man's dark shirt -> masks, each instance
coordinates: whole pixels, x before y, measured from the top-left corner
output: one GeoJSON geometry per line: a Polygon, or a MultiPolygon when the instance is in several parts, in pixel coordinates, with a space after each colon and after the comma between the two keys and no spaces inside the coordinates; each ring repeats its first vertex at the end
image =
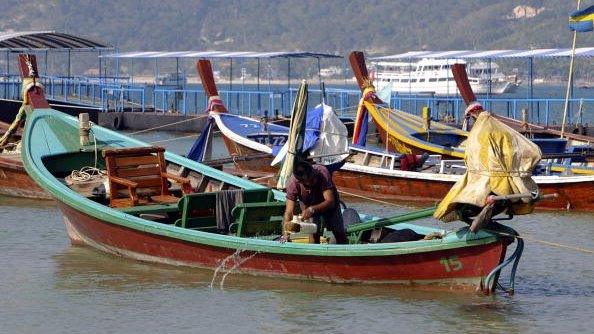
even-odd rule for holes
{"type": "Polygon", "coordinates": [[[314,181],[309,189],[293,176],[289,180],[286,190],[286,198],[295,201],[299,201],[301,209],[322,203],[324,201],[323,192],[330,189],[332,190],[335,204],[333,208],[329,208],[321,213],[316,212],[313,217],[314,221],[320,230],[320,217],[323,217],[325,226],[334,233],[338,243],[348,244],[343,223],[342,214],[340,208],[338,192],[332,180],[332,178],[327,168],[322,165],[312,165],[314,181]]]}

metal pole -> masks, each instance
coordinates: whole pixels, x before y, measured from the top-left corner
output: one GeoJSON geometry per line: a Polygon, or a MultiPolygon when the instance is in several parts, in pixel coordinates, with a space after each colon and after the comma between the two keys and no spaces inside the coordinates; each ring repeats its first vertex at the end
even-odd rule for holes
{"type": "MultiPolygon", "coordinates": [[[[292,100],[292,94],[290,89],[291,71],[291,60],[290,58],[286,58],[288,59],[288,68],[287,72],[288,76],[287,75],[288,83],[287,81],[288,88],[287,86],[288,92],[288,100],[286,105],[288,110],[292,107],[290,107],[292,100]]],[[[284,111],[283,114],[285,114],[284,111]]]]}
{"type": "Polygon", "coordinates": [[[290,58],[286,58],[288,59],[287,76],[288,81],[287,82],[287,86],[288,90],[290,90],[290,86],[291,72],[291,60],[290,58]]]}
{"type": "Polygon", "coordinates": [[[47,77],[48,73],[48,51],[46,48],[45,53],[44,62],[45,74],[47,77]]]}
{"type": "Polygon", "coordinates": [[[529,60],[529,98],[531,102],[530,103],[530,111],[532,115],[533,109],[533,98],[534,94],[533,87],[533,72],[534,74],[533,67],[533,57],[530,57],[529,60]]]}
{"type": "MultiPolygon", "coordinates": [[[[320,58],[321,57],[316,57],[317,59],[318,74],[319,84],[321,92],[322,92],[323,89],[322,88],[321,71],[320,58]]],[[[323,101],[323,98],[322,99],[323,101]]]]}
{"type": "MultiPolygon", "coordinates": [[[[569,104],[570,91],[571,89],[573,78],[573,71],[575,56],[575,49],[577,37],[577,31],[574,31],[573,38],[571,55],[570,66],[568,77],[568,81],[566,94],[565,101],[563,117],[561,129],[560,137],[563,138],[565,130],[565,126],[569,104]]],[[[577,0],[577,10],[579,10],[581,0],[577,0]]]]}
{"type": "Polygon", "coordinates": [[[10,68],[9,64],[10,64],[9,60],[10,56],[10,54],[8,50],[6,52],[6,76],[7,81],[5,82],[4,89],[4,97],[7,98],[8,98],[8,84],[10,68]]]}
{"type": "Polygon", "coordinates": [[[492,69],[492,59],[490,58],[488,58],[489,71],[488,82],[489,80],[488,92],[488,96],[489,100],[491,99],[492,91],[492,77],[491,73],[492,69]]]}
{"type": "Polygon", "coordinates": [[[257,109],[259,114],[261,110],[261,103],[260,84],[260,58],[257,58],[257,83],[258,99],[257,103],[258,103],[257,109]]]}
{"type": "Polygon", "coordinates": [[[179,87],[179,59],[178,57],[174,58],[176,59],[176,87],[179,87]]]}
{"type": "Polygon", "coordinates": [[[154,65],[154,85],[157,85],[158,75],[159,75],[158,66],[158,58],[155,58],[154,65]]]}
{"type": "Polygon", "coordinates": [[[68,77],[70,80],[71,76],[71,49],[68,49],[68,77]]]}
{"type": "Polygon", "coordinates": [[[102,70],[101,72],[102,64],[101,51],[99,51],[99,55],[98,59],[99,63],[98,71],[99,73],[98,72],[100,82],[102,82],[102,70]]]}
{"type": "Polygon", "coordinates": [[[229,90],[232,90],[232,78],[233,64],[233,60],[234,59],[230,58],[230,65],[229,80],[230,78],[229,85],[229,90]]]}
{"type": "Polygon", "coordinates": [[[343,57],[343,71],[344,85],[347,86],[347,64],[346,57],[343,57]]]}
{"type": "Polygon", "coordinates": [[[270,91],[272,90],[271,86],[272,72],[271,60],[269,57],[268,62],[268,90],[270,91]]]}

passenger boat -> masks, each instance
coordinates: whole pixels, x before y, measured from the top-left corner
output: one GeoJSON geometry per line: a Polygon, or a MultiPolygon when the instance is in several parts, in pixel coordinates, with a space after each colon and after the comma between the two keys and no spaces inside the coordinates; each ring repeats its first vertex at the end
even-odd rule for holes
{"type": "MultiPolygon", "coordinates": [[[[465,168],[461,160],[450,160],[439,155],[433,156],[418,170],[401,170],[401,154],[373,148],[350,145],[350,156],[342,167],[333,173],[333,179],[339,190],[346,194],[390,201],[407,201],[421,203],[435,203],[445,196],[454,183],[458,181],[465,168]]],[[[278,169],[270,164],[273,159],[273,146],[283,144],[287,139],[288,128],[280,125],[262,123],[250,118],[227,113],[223,105],[218,105],[208,111],[220,131],[224,142],[234,164],[237,168],[233,173],[239,175],[251,175],[267,183],[278,169]],[[252,173],[256,171],[264,174],[252,173]]],[[[549,201],[538,202],[537,207],[543,209],[559,210],[594,211],[594,175],[582,175],[574,176],[557,173],[552,175],[540,175],[532,177],[544,193],[558,193],[558,197],[549,201]]],[[[216,83],[201,72],[202,82],[210,98],[217,97],[216,83]]],[[[464,152],[451,148],[448,152],[457,153],[464,152]]],[[[424,151],[411,150],[410,154],[424,151]]]]}
{"type": "MultiPolygon", "coordinates": [[[[168,152],[95,125],[87,132],[77,119],[48,108],[43,101],[43,91],[33,89],[25,93],[31,98],[33,110],[27,117],[22,148],[24,164],[28,173],[39,185],[56,199],[71,241],[75,244],[83,244],[111,254],[143,261],[185,266],[209,268],[219,272],[234,272],[247,274],[342,283],[400,283],[412,285],[428,284],[449,289],[480,289],[491,291],[495,288],[502,267],[513,261],[515,268],[521,254],[522,240],[517,238],[518,248],[505,260],[507,246],[515,240],[513,230],[500,226],[505,232],[485,231],[470,233],[467,227],[456,231],[446,231],[405,223],[416,219],[430,216],[435,210],[431,208],[387,218],[379,218],[360,215],[362,222],[347,226],[351,244],[345,245],[281,242],[274,240],[282,231],[282,216],[285,207],[283,194],[168,152]],[[89,164],[106,169],[110,198],[84,195],[64,184],[64,176],[89,164]],[[369,233],[379,227],[391,232],[405,227],[421,235],[434,235],[436,239],[399,242],[369,243],[369,233]],[[231,190],[241,190],[244,203],[236,204],[231,212],[215,210],[218,195],[228,195],[231,190]],[[227,233],[218,233],[218,219],[230,217],[233,221],[227,233]],[[164,177],[180,185],[170,187],[163,181],[164,177]]],[[[24,75],[29,75],[30,58],[19,56],[24,75]]]]}
{"type": "MultiPolygon", "coordinates": [[[[378,90],[382,90],[386,86],[390,87],[392,92],[412,94],[451,95],[455,95],[459,93],[455,82],[451,74],[451,65],[456,64],[467,64],[464,59],[423,59],[415,63],[378,61],[371,64],[375,72],[375,80],[378,90]]],[[[482,62],[470,65],[469,70],[469,81],[474,91],[479,94],[501,94],[514,92],[520,84],[516,77],[509,77],[499,72],[499,66],[494,63],[489,64],[482,62]]]]}

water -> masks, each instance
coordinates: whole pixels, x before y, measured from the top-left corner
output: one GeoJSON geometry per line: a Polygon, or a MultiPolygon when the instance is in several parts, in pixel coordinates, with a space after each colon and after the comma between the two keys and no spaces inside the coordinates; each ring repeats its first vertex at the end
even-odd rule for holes
{"type": "MultiPolygon", "coordinates": [[[[516,295],[483,296],[471,293],[423,291],[402,287],[344,285],[265,278],[231,274],[226,277],[223,288],[217,283],[210,287],[214,271],[142,263],[107,255],[86,247],[71,246],[58,210],[53,203],[0,197],[0,324],[0,333],[136,333],[147,330],[157,333],[258,333],[263,332],[286,333],[321,332],[339,333],[450,332],[524,333],[591,332],[594,324],[591,314],[594,307],[594,254],[554,247],[528,240],[516,279],[516,295]]],[[[555,213],[539,213],[515,219],[510,225],[527,237],[594,250],[594,214],[555,213]]],[[[358,201],[349,201],[352,206],[363,212],[381,214],[401,212],[409,209],[358,201]]],[[[169,148],[184,154],[191,140],[167,141],[169,148]]],[[[173,138],[172,134],[154,133],[137,136],[149,141],[173,138]]],[[[437,225],[436,221],[426,220],[422,224],[437,225]]],[[[222,155],[220,143],[215,151],[222,155]]]]}

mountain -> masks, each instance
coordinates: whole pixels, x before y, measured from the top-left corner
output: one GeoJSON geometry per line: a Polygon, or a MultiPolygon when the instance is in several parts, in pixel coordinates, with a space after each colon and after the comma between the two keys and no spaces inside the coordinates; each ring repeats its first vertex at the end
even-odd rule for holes
{"type": "MultiPolygon", "coordinates": [[[[101,1],[85,0],[43,1],[31,2],[11,0],[2,0],[3,19],[0,23],[0,30],[56,30],[96,38],[110,43],[122,50],[248,50],[252,51],[301,50],[345,53],[356,48],[364,50],[369,54],[386,54],[422,49],[433,50],[570,47],[572,34],[567,28],[568,14],[575,9],[575,1],[559,0],[443,0],[439,1],[421,0],[360,1],[332,0],[293,0],[285,1],[227,0],[219,1],[185,0],[155,1],[151,0],[101,1]]],[[[579,34],[578,46],[590,46],[594,40],[594,33],[579,34]]]]}

